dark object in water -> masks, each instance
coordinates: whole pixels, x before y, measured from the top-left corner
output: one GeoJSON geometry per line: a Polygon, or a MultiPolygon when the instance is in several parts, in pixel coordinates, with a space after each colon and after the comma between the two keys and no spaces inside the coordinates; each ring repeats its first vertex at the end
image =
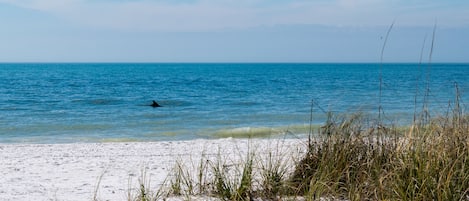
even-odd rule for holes
{"type": "Polygon", "coordinates": [[[149,106],[156,107],[161,107],[161,105],[159,105],[155,100],[151,101],[154,102],[149,106]]]}

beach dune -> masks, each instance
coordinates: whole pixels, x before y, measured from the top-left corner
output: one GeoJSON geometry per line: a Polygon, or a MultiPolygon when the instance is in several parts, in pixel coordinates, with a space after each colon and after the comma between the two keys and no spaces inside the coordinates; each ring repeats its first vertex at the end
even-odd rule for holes
{"type": "Polygon", "coordinates": [[[289,151],[294,155],[300,153],[303,147],[304,140],[294,139],[285,140],[273,139],[261,139],[255,140],[226,138],[217,140],[171,141],[148,142],[91,143],[55,144],[0,144],[0,157],[2,161],[0,165],[0,200],[67,200],[74,201],[93,200],[95,195],[100,200],[127,200],[129,188],[138,187],[138,181],[144,171],[152,187],[156,188],[163,183],[173,169],[177,160],[187,163],[200,161],[201,157],[214,158],[224,158],[234,163],[251,151],[262,154],[282,149],[282,152],[289,151]]]}

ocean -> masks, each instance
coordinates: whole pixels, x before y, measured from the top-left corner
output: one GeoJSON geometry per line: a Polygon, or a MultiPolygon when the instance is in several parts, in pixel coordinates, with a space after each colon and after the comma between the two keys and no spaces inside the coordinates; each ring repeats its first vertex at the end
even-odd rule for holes
{"type": "Polygon", "coordinates": [[[416,107],[420,112],[425,98],[429,106],[432,116],[443,115],[452,107],[456,96],[456,85],[460,93],[460,103],[466,111],[469,100],[469,64],[367,64],[268,63],[82,63],[2,63],[0,67],[0,143],[65,143],[88,142],[145,141],[207,139],[227,137],[271,137],[280,136],[301,137],[307,135],[311,118],[314,125],[321,125],[326,119],[326,113],[330,111],[339,114],[361,113],[372,118],[377,116],[379,104],[383,107],[385,121],[400,125],[410,124],[416,107]],[[152,100],[156,100],[163,107],[151,108],[152,100]]]}

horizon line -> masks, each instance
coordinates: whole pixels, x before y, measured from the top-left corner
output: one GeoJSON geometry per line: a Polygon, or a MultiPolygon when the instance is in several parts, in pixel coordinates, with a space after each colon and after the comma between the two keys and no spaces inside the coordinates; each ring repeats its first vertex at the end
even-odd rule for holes
{"type": "Polygon", "coordinates": [[[0,64],[420,64],[424,65],[429,64],[469,64],[469,61],[463,62],[443,61],[445,62],[365,62],[367,61],[361,62],[270,62],[266,61],[258,62],[226,62],[206,61],[200,62],[202,61],[186,62],[158,62],[154,61],[146,62],[125,61],[123,62],[105,61],[101,62],[85,61],[68,61],[58,62],[54,61],[40,62],[29,61],[25,62],[1,62],[0,60],[0,64]]]}

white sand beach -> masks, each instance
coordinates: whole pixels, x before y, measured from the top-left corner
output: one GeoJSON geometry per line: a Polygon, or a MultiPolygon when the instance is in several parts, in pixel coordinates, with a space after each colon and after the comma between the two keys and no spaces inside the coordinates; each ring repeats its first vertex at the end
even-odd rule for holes
{"type": "Polygon", "coordinates": [[[138,181],[144,171],[151,185],[155,189],[165,181],[178,160],[187,164],[200,161],[203,156],[207,158],[223,158],[229,162],[235,164],[250,151],[254,151],[258,155],[276,152],[280,153],[289,160],[293,160],[303,153],[306,141],[302,139],[260,139],[252,140],[227,138],[229,139],[209,140],[177,141],[145,142],[92,143],[58,144],[0,144],[0,175],[0,200],[61,200],[80,201],[93,200],[98,181],[100,180],[97,196],[98,200],[127,200],[130,189],[138,187],[138,181]]]}

